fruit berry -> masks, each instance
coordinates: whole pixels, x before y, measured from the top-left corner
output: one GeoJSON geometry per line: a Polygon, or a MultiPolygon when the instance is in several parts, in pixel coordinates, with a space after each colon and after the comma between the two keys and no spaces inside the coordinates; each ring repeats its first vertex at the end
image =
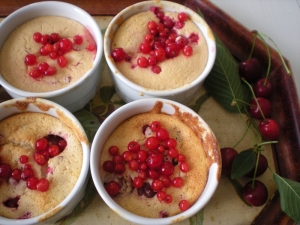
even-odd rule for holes
{"type": "Polygon", "coordinates": [[[229,147],[225,147],[220,149],[221,153],[222,163],[222,174],[225,175],[230,175],[231,173],[232,165],[235,158],[238,154],[238,152],[234,149],[229,147]]]}
{"type": "MultiPolygon", "coordinates": [[[[260,154],[259,155],[258,164],[257,166],[256,177],[260,176],[267,170],[268,166],[268,161],[266,157],[264,155],[260,154]]],[[[255,170],[255,169],[254,167],[251,171],[246,174],[247,177],[253,178],[255,170]]],[[[258,154],[257,155],[258,157],[258,154]]]]}
{"type": "Polygon", "coordinates": [[[268,118],[261,121],[258,128],[263,138],[264,139],[270,141],[277,141],[279,137],[280,131],[280,129],[276,121],[272,119],[268,118]]]}
{"type": "Polygon", "coordinates": [[[114,181],[112,181],[108,182],[106,185],[105,183],[105,188],[106,190],[110,196],[114,196],[118,194],[119,192],[119,190],[120,188],[118,183],[114,181]]]}
{"type": "Polygon", "coordinates": [[[243,196],[246,202],[252,206],[253,206],[257,207],[262,205],[265,204],[268,198],[268,191],[266,187],[261,181],[255,180],[254,181],[254,182],[251,181],[246,184],[243,189],[243,196]]]}
{"type": "Polygon", "coordinates": [[[250,58],[249,60],[243,61],[239,64],[239,72],[240,76],[250,83],[254,83],[255,82],[262,77],[262,67],[258,59],[254,58],[250,58]]]}
{"type": "Polygon", "coordinates": [[[3,164],[0,164],[0,178],[9,178],[11,175],[12,171],[11,166],[5,163],[1,163],[3,164]]]}
{"type": "Polygon", "coordinates": [[[256,119],[262,119],[270,117],[272,112],[272,108],[271,103],[268,99],[262,97],[258,97],[255,99],[251,99],[249,108],[249,112],[250,116],[256,119]]]}
{"type": "Polygon", "coordinates": [[[181,211],[185,211],[190,208],[190,203],[186,200],[181,200],[179,203],[179,207],[181,211]]]}

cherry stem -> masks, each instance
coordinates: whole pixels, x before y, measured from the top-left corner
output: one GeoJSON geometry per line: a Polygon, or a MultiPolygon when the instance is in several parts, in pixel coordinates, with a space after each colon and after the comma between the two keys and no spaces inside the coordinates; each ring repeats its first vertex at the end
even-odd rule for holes
{"type": "Polygon", "coordinates": [[[247,128],[240,140],[233,146],[234,150],[236,147],[236,145],[237,147],[244,138],[248,132],[249,131],[249,127],[251,123],[245,123],[247,124],[247,128]]]}
{"type": "Polygon", "coordinates": [[[267,50],[268,56],[268,66],[266,75],[265,80],[263,85],[265,86],[270,72],[271,63],[271,59],[269,47],[265,40],[264,39],[261,35],[261,33],[255,30],[256,31],[252,31],[252,33],[254,33],[260,37],[264,44],[267,50]]]}
{"type": "Polygon", "coordinates": [[[263,142],[259,144],[255,145],[258,147],[260,147],[267,144],[275,144],[279,142],[277,141],[269,141],[267,142],[263,142]]]}
{"type": "MultiPolygon", "coordinates": [[[[261,37],[263,36],[269,39],[274,45],[277,51],[284,66],[287,73],[288,74],[292,73],[291,72],[287,66],[283,57],[282,56],[282,55],[278,47],[274,41],[269,37],[265,34],[261,32],[258,32],[258,34],[262,39],[264,42],[265,42],[263,38],[261,37]]],[[[270,55],[269,58],[270,60],[270,55]]]]}
{"type": "Polygon", "coordinates": [[[261,154],[261,153],[260,149],[257,153],[257,155],[255,167],[254,173],[252,181],[252,188],[254,188],[254,184],[256,176],[258,166],[260,154],[261,154]]]}
{"type": "Polygon", "coordinates": [[[254,92],[251,85],[243,78],[241,79],[248,85],[253,96],[259,109],[261,114],[263,118],[264,121],[265,119],[265,117],[258,102],[254,92]]]}
{"type": "Polygon", "coordinates": [[[253,32],[254,34],[254,38],[251,50],[250,54],[248,58],[248,61],[251,59],[254,49],[256,43],[257,33],[258,32],[253,32]]]}

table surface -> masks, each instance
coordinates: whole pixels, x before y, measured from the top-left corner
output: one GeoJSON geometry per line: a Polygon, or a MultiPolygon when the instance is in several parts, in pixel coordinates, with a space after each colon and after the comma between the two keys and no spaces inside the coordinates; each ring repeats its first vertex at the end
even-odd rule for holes
{"type": "MultiPolygon", "coordinates": [[[[229,14],[230,16],[238,21],[250,30],[258,30],[269,36],[276,44],[284,56],[290,61],[297,90],[299,99],[300,99],[300,65],[299,61],[300,57],[300,0],[210,0],[221,9],[229,14]]],[[[271,45],[272,47],[272,42],[266,40],[271,45]]]]}

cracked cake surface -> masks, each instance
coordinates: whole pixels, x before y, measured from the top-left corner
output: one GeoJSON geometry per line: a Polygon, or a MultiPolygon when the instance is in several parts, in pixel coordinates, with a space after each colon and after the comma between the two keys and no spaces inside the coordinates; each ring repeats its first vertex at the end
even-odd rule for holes
{"type": "Polygon", "coordinates": [[[38,179],[45,178],[49,181],[50,185],[48,190],[44,192],[36,190],[30,190],[26,185],[26,181],[20,180],[14,180],[12,177],[8,178],[0,178],[0,215],[9,218],[28,218],[37,216],[49,211],[63,201],[71,191],[76,183],[81,170],[83,156],[81,144],[75,133],[73,132],[72,128],[67,126],[57,118],[43,113],[37,113],[29,112],[25,113],[16,114],[0,121],[0,155],[1,163],[6,163],[10,165],[12,169],[18,168],[22,170],[24,166],[19,159],[21,155],[27,155],[29,159],[27,164],[31,165],[35,175],[38,179]],[[35,143],[37,139],[47,136],[48,135],[58,135],[67,141],[67,147],[58,155],[49,159],[45,165],[39,165],[34,161],[33,156],[35,149],[35,143]],[[10,205],[9,201],[15,204],[10,205]]]}

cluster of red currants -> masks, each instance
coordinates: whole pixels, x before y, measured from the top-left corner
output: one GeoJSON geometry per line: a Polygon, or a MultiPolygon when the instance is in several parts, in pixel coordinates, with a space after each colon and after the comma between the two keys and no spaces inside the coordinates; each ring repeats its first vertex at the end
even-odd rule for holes
{"type": "MultiPolygon", "coordinates": [[[[128,143],[128,149],[121,154],[119,152],[119,148],[116,146],[112,146],[107,150],[112,157],[112,159],[104,162],[102,166],[103,170],[109,173],[113,173],[119,175],[124,174],[126,167],[131,171],[134,176],[132,183],[133,188],[136,188],[139,195],[143,195],[148,198],[156,196],[159,201],[169,204],[172,202],[172,196],[166,192],[167,188],[171,186],[178,188],[181,188],[184,184],[184,180],[179,176],[171,178],[175,167],[178,163],[181,172],[185,173],[189,171],[189,167],[184,154],[179,153],[178,149],[176,148],[177,142],[174,138],[169,138],[169,132],[161,126],[160,122],[154,120],[149,127],[155,135],[148,137],[142,145],[134,141],[128,143]]],[[[105,184],[105,188],[110,196],[114,196],[118,194],[122,186],[117,181],[112,180],[105,184]]],[[[179,207],[183,212],[189,208],[189,202],[183,199],[179,204],[179,207]]]]}
{"type": "MultiPolygon", "coordinates": [[[[58,65],[62,68],[68,65],[68,60],[64,55],[69,52],[73,50],[73,44],[79,45],[82,44],[83,40],[82,36],[76,34],[73,38],[73,42],[68,38],[62,38],[58,33],[46,34],[42,34],[39,32],[35,32],[33,35],[33,40],[37,43],[42,44],[39,51],[39,55],[44,56],[49,56],[49,59],[56,60],[58,65]]],[[[46,62],[42,62],[38,63],[36,54],[28,53],[25,57],[24,61],[27,66],[31,66],[28,72],[28,75],[36,79],[44,75],[49,76],[56,75],[57,71],[56,67],[50,65],[46,62]],[[37,64],[39,65],[35,66],[37,64]]],[[[95,47],[94,45],[89,45],[87,49],[93,51],[95,47]]]]}
{"type": "MultiPolygon", "coordinates": [[[[16,168],[13,170],[9,164],[0,162],[0,178],[8,179],[12,179],[17,182],[21,180],[25,181],[28,188],[32,190],[37,190],[43,192],[47,191],[49,188],[49,181],[45,178],[38,179],[34,174],[34,170],[29,162],[29,157],[26,155],[20,155],[19,162],[24,165],[22,169],[16,168]]],[[[34,161],[41,166],[46,164],[50,158],[55,157],[63,151],[67,145],[67,143],[64,139],[59,136],[53,135],[48,135],[47,137],[41,138],[36,141],[35,146],[34,161]]]]}
{"type": "MultiPolygon", "coordinates": [[[[181,50],[184,56],[190,57],[193,53],[193,49],[191,44],[198,44],[199,35],[193,33],[188,38],[182,35],[178,35],[174,28],[179,29],[183,28],[188,18],[187,14],[183,12],[178,13],[177,21],[173,21],[170,17],[166,16],[160,8],[156,7],[151,7],[150,9],[156,16],[160,21],[159,23],[152,21],[148,21],[147,28],[149,32],[144,38],[144,40],[139,46],[139,51],[144,54],[137,59],[136,65],[142,68],[146,68],[150,66],[153,73],[158,74],[161,72],[161,67],[157,64],[167,59],[177,57],[181,50]]],[[[119,47],[120,48],[113,49],[111,55],[115,62],[119,62],[123,60],[130,62],[132,57],[126,53],[123,48],[119,47]]]]}

